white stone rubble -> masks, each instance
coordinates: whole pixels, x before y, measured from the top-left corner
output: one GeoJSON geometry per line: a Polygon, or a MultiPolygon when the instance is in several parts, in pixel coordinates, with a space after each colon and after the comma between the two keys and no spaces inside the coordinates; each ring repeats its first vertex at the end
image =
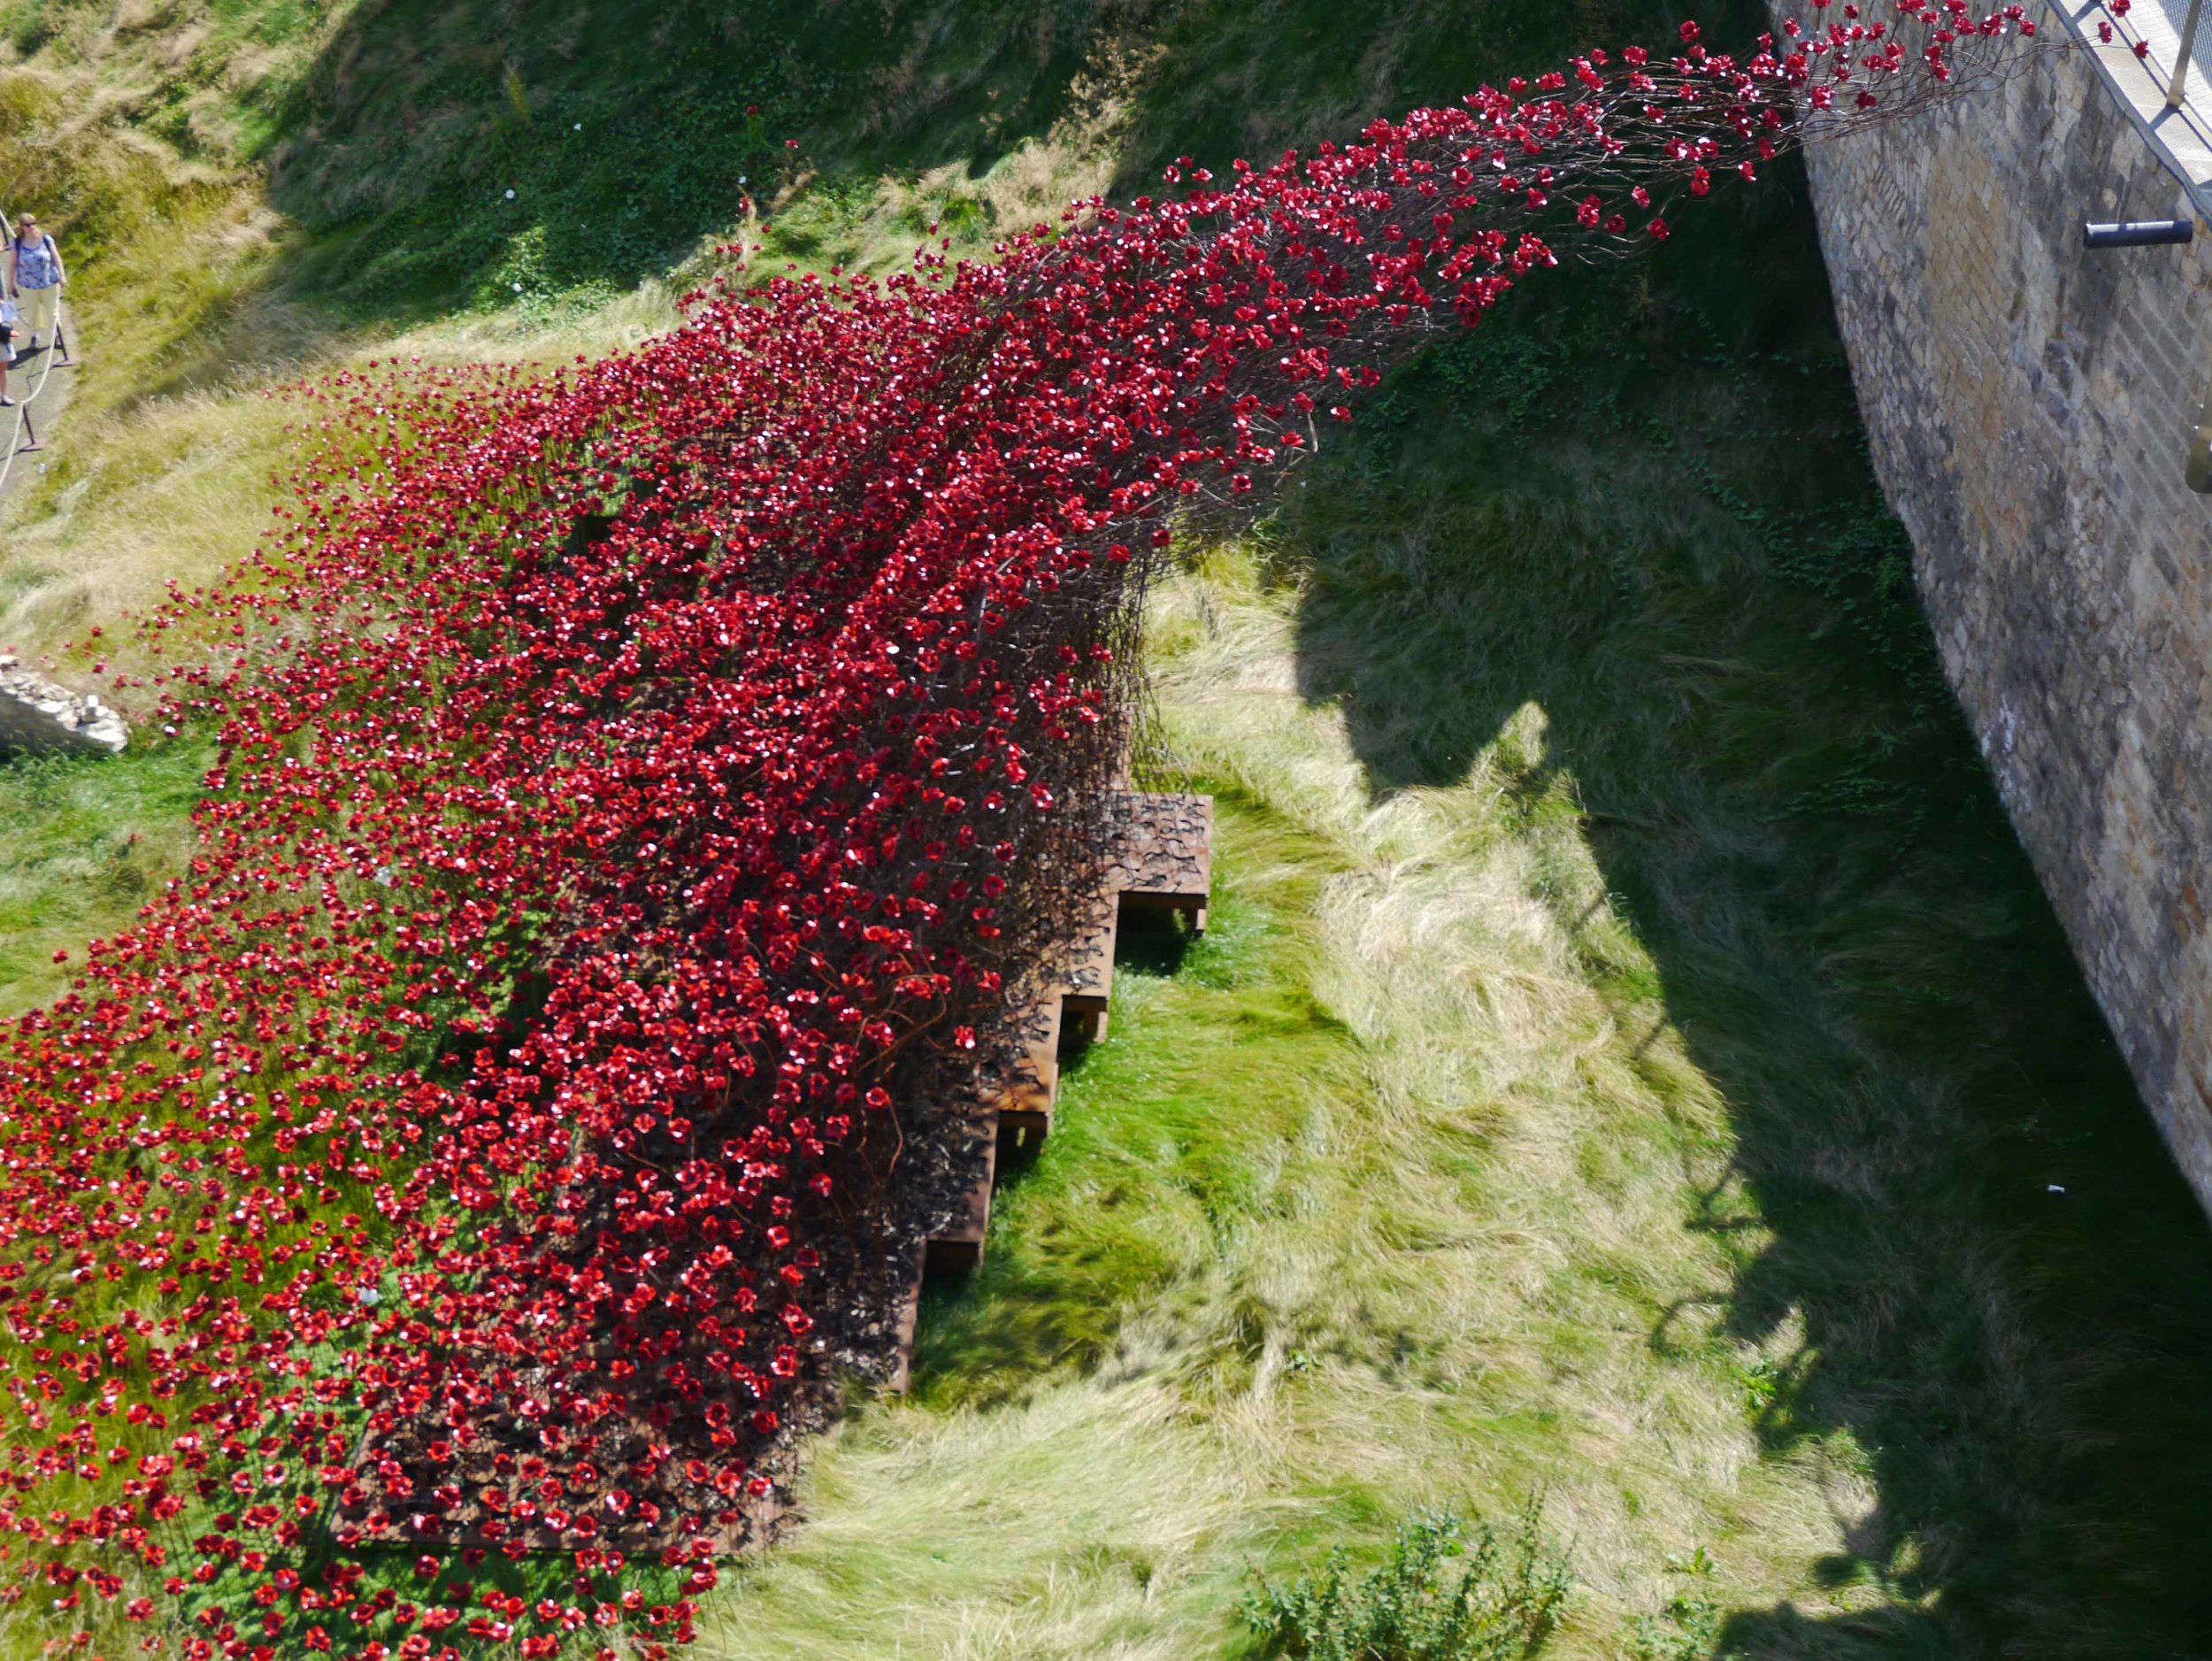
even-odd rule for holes
{"type": "Polygon", "coordinates": [[[12,654],[0,654],[0,752],[50,752],[61,750],[120,752],[127,745],[127,729],[119,715],[92,695],[76,695],[24,665],[12,654]]]}

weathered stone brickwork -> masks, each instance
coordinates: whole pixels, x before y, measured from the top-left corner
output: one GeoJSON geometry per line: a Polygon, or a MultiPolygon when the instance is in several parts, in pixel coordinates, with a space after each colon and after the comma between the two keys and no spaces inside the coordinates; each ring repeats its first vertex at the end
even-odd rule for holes
{"type": "Polygon", "coordinates": [[[114,753],[125,749],[128,733],[119,715],[104,706],[96,696],[77,695],[19,665],[13,655],[0,653],[0,755],[19,751],[35,753],[75,750],[114,753]]]}
{"type": "Polygon", "coordinates": [[[1914,540],[1920,586],[1947,667],[2019,831],[2170,1147],[2212,1210],[2212,502],[2185,488],[2185,449],[2212,370],[2212,241],[2201,225],[2195,245],[2085,253],[2082,220],[2193,217],[2185,189],[2161,165],[2078,52],[1936,111],[1812,148],[1808,162],[1836,304],[1881,483],[1914,540]]]}

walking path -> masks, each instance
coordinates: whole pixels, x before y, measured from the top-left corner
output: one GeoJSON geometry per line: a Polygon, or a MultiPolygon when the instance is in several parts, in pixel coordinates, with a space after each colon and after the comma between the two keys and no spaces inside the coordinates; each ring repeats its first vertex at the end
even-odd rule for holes
{"type": "MultiPolygon", "coordinates": [[[[12,654],[0,653],[0,752],[67,750],[122,750],[128,733],[120,717],[95,696],[73,692],[19,664],[12,654]]],[[[0,500],[19,477],[35,477],[36,464],[19,458],[42,454],[68,399],[74,377],[53,378],[56,340],[65,339],[70,320],[65,306],[58,307],[56,334],[35,352],[25,352],[12,368],[7,390],[16,402],[12,410],[0,410],[0,432],[5,433],[4,452],[0,452],[0,500]]],[[[0,229],[12,242],[15,227],[0,214],[0,229]]]]}
{"type": "MultiPolygon", "coordinates": [[[[19,457],[38,452],[27,449],[35,442],[38,450],[43,450],[67,402],[73,378],[65,376],[57,382],[50,375],[55,366],[55,340],[51,338],[35,352],[24,352],[9,381],[9,391],[17,402],[13,411],[0,410],[0,417],[12,416],[13,419],[4,423],[7,434],[4,454],[0,456],[0,495],[4,495],[18,473],[19,457]]],[[[55,339],[65,339],[71,321],[65,304],[58,305],[55,339]]],[[[13,223],[0,214],[0,228],[11,243],[15,236],[13,223]]],[[[74,367],[73,358],[62,367],[74,367]]]]}

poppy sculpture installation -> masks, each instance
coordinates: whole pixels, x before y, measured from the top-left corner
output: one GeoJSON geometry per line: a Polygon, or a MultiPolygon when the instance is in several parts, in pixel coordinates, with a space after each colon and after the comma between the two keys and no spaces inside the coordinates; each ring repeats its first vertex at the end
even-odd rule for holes
{"type": "Polygon", "coordinates": [[[635,353],[553,376],[338,377],[294,396],[376,439],[376,461],[318,463],[279,536],[210,599],[175,598],[142,625],[153,644],[225,622],[242,655],[172,675],[168,718],[220,723],[190,868],[119,937],[90,944],[71,994],[18,1022],[0,1046],[0,1303],[10,1360],[0,1400],[0,1594],[90,1647],[122,1630],[190,1657],[658,1652],[690,1636],[714,1559],[759,1517],[834,1370],[880,1364],[895,1283],[968,1089],[1099,885],[1103,807],[1126,747],[1145,586],[1178,538],[1248,507],[1402,357],[1557,264],[1663,240],[1673,206],[1818,133],[1905,110],[2021,61],[2022,15],[1906,0],[1883,23],[1842,15],[1732,58],[1683,35],[1665,57],[1630,48],[1217,180],[1181,161],[1170,199],[1085,203],[978,264],[926,251],[893,280],[787,278],[693,296],[684,327],[635,353]],[[480,1565],[535,1550],[564,1554],[551,1592],[526,1600],[480,1565]]]}

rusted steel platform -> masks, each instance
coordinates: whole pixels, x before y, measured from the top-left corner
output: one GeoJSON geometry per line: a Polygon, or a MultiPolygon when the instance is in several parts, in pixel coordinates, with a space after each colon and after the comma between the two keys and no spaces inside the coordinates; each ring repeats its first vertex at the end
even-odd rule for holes
{"type": "Polygon", "coordinates": [[[1190,919],[1194,933],[1203,934],[1210,899],[1213,807],[1211,796],[1180,793],[1120,792],[1114,814],[1109,880],[1126,911],[1180,912],[1190,919]]]}

